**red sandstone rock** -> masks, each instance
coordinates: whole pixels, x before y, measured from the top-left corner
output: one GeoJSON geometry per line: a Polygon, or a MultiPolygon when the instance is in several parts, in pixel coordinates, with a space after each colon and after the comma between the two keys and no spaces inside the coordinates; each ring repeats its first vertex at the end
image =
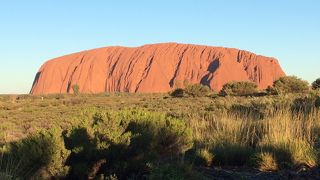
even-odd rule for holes
{"type": "Polygon", "coordinates": [[[254,81],[261,90],[272,84],[275,79],[285,75],[276,59],[258,55],[245,51],[236,49],[172,43],[147,45],[135,48],[121,47],[108,47],[90,50],[64,56],[47,61],[40,69],[36,76],[30,94],[37,94],[62,93],[72,93],[72,85],[77,84],[80,88],[80,92],[87,93],[114,92],[140,92],[144,93],[155,92],[168,92],[186,80],[192,83],[201,83],[209,86],[214,90],[220,90],[225,83],[232,81],[254,81]]]}

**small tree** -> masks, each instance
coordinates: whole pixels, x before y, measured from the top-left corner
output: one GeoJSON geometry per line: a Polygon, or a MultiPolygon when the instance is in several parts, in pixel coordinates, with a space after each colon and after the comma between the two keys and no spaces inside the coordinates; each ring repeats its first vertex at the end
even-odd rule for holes
{"type": "Polygon", "coordinates": [[[320,89],[320,78],[319,78],[313,82],[312,85],[312,89],[316,90],[320,89]]]}
{"type": "Polygon", "coordinates": [[[255,83],[246,81],[241,81],[239,82],[230,82],[225,84],[220,92],[220,95],[227,96],[225,95],[230,95],[243,96],[250,95],[254,94],[258,92],[257,86],[255,83]]]}
{"type": "Polygon", "coordinates": [[[181,88],[178,88],[174,90],[170,93],[171,96],[176,97],[184,97],[186,93],[185,94],[185,90],[181,88]]]}
{"type": "Polygon", "coordinates": [[[187,96],[198,97],[208,96],[210,94],[211,90],[208,86],[200,84],[189,84],[185,83],[185,88],[177,88],[170,93],[171,96],[176,97],[183,97],[187,96]]]}
{"type": "Polygon", "coordinates": [[[266,89],[266,93],[269,95],[278,95],[279,93],[276,88],[275,88],[272,86],[268,86],[266,89]]]}
{"type": "Polygon", "coordinates": [[[75,84],[72,86],[73,92],[76,96],[77,95],[79,94],[79,85],[75,84]]]}
{"type": "Polygon", "coordinates": [[[308,82],[296,77],[297,76],[285,76],[287,77],[282,77],[274,82],[273,85],[274,88],[277,92],[282,93],[301,93],[305,92],[309,90],[309,84],[308,82]]]}
{"type": "Polygon", "coordinates": [[[211,91],[211,90],[208,86],[200,84],[190,84],[192,85],[187,85],[185,88],[186,93],[191,96],[195,97],[208,96],[211,91]]]}

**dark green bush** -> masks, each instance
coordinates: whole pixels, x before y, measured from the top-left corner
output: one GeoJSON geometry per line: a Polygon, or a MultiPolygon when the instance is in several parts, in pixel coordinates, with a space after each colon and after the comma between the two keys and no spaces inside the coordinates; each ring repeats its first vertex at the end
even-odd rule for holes
{"type": "Polygon", "coordinates": [[[287,77],[282,77],[274,82],[273,85],[274,89],[279,93],[303,93],[308,91],[309,89],[309,83],[294,76],[285,76],[287,77]]]}
{"type": "Polygon", "coordinates": [[[198,97],[202,97],[207,96],[211,93],[211,89],[208,86],[200,84],[186,84],[184,89],[180,88],[178,88],[174,90],[170,93],[171,96],[176,97],[183,97],[187,96],[198,97]]]}
{"type": "Polygon", "coordinates": [[[313,82],[312,85],[312,89],[316,90],[320,89],[320,78],[319,78],[313,82]]]}
{"type": "Polygon", "coordinates": [[[185,90],[181,88],[178,88],[174,90],[170,93],[171,96],[176,97],[182,97],[186,96],[186,94],[185,90]]]}
{"type": "Polygon", "coordinates": [[[123,110],[118,112],[103,111],[98,113],[93,116],[88,125],[84,124],[81,128],[77,128],[71,131],[66,134],[66,145],[72,152],[68,163],[71,167],[71,173],[70,178],[92,178],[103,175],[104,176],[116,175],[119,179],[125,179],[133,176],[140,177],[147,173],[151,166],[163,161],[175,161],[179,160],[184,152],[191,148],[193,143],[191,131],[183,121],[166,115],[162,113],[149,112],[136,110],[132,111],[123,110]]]}
{"type": "Polygon", "coordinates": [[[268,86],[266,90],[267,94],[270,95],[278,95],[279,94],[278,90],[274,87],[272,86],[268,86]]]}
{"type": "Polygon", "coordinates": [[[93,139],[89,134],[86,128],[78,127],[70,130],[69,129],[67,133],[65,133],[65,147],[71,151],[71,153],[66,164],[71,167],[70,169],[69,178],[84,178],[84,177],[88,178],[88,176],[91,164],[93,164],[96,159],[101,155],[97,154],[96,148],[94,144],[93,139]]]}
{"type": "Polygon", "coordinates": [[[253,95],[258,92],[257,87],[258,86],[254,83],[252,82],[242,81],[240,82],[232,82],[225,84],[220,92],[220,95],[226,96],[230,95],[239,96],[244,96],[253,95]]]}
{"type": "Polygon", "coordinates": [[[199,84],[190,84],[192,85],[187,85],[185,88],[186,93],[191,96],[196,97],[208,96],[211,91],[209,87],[205,85],[199,84]]]}
{"type": "Polygon", "coordinates": [[[60,128],[53,128],[47,131],[42,131],[35,135],[27,137],[27,138],[17,142],[11,144],[10,151],[11,156],[15,159],[19,161],[19,166],[25,171],[21,171],[21,176],[24,177],[42,178],[57,177],[64,177],[68,172],[68,168],[65,163],[70,153],[64,146],[64,142],[61,135],[62,131],[60,128]]]}

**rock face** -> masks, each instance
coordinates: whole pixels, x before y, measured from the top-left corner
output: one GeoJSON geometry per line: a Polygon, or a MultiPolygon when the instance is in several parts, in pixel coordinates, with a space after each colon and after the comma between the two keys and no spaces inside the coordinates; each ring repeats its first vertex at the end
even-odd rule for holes
{"type": "Polygon", "coordinates": [[[214,90],[220,90],[225,83],[232,81],[254,81],[261,90],[272,84],[275,79],[285,75],[276,59],[262,56],[238,49],[171,43],[147,45],[133,48],[125,47],[107,47],[90,50],[68,55],[50,60],[44,63],[36,75],[30,94],[37,94],[62,93],[72,93],[72,86],[76,84],[80,87],[80,92],[87,93],[114,92],[139,92],[143,93],[160,92],[167,92],[178,86],[181,86],[186,79],[190,83],[200,83],[208,86],[214,90]]]}

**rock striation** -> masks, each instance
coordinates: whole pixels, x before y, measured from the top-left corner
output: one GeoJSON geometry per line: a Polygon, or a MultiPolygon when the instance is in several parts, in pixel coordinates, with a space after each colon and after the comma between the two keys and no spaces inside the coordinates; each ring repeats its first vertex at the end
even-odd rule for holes
{"type": "Polygon", "coordinates": [[[139,47],[121,47],[117,46],[94,49],[80,52],[56,58],[48,61],[43,64],[37,73],[30,92],[32,94],[69,93],[73,93],[72,86],[78,84],[81,93],[122,92],[137,92],[142,93],[167,92],[181,85],[186,80],[190,83],[200,83],[208,86],[214,90],[220,90],[225,83],[232,81],[251,81],[256,83],[261,90],[272,84],[274,80],[285,75],[278,62],[275,58],[266,57],[254,54],[247,51],[230,48],[203,46],[197,45],[170,43],[164,43],[162,44],[156,44],[146,45],[139,47]]]}

